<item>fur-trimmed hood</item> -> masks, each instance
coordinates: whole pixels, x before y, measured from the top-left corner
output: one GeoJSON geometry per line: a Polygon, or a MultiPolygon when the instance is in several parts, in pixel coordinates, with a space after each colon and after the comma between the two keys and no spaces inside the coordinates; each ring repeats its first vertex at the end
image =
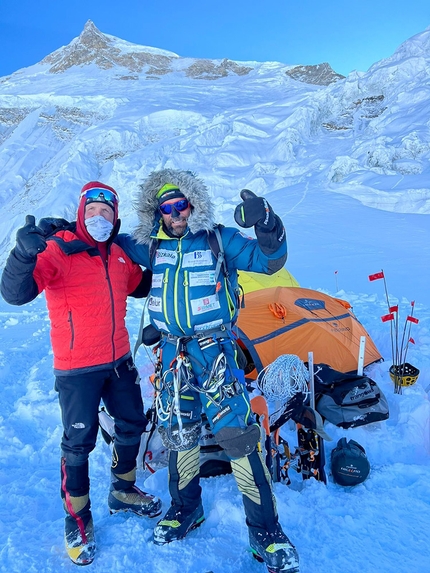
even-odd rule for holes
{"type": "Polygon", "coordinates": [[[160,223],[161,216],[158,210],[158,201],[156,195],[163,186],[168,183],[177,185],[181,192],[189,201],[193,208],[188,221],[188,226],[192,234],[199,232],[212,230],[215,224],[214,215],[214,208],[207,188],[203,181],[195,176],[192,172],[172,169],[166,169],[152,172],[140,186],[140,192],[135,203],[139,221],[138,225],[134,233],[134,237],[139,244],[149,244],[151,238],[158,230],[160,223]]]}

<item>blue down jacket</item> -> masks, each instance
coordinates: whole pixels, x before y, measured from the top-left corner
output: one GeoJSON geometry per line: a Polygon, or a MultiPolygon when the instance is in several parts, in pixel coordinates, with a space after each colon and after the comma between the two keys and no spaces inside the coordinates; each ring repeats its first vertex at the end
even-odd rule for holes
{"type": "Polygon", "coordinates": [[[117,240],[122,248],[133,261],[152,270],[153,274],[148,306],[151,323],[159,330],[179,337],[192,335],[200,331],[209,330],[234,321],[238,311],[237,296],[238,270],[272,274],[283,267],[287,254],[285,234],[281,223],[281,234],[276,227],[273,232],[282,235],[277,250],[267,255],[260,247],[260,236],[255,239],[246,236],[236,228],[220,227],[230,285],[222,272],[215,278],[217,261],[210,247],[208,233],[214,228],[213,209],[207,189],[201,181],[187,172],[166,169],[152,174],[141,188],[138,204],[139,225],[133,236],[120,234],[117,240]],[[186,234],[180,238],[171,238],[162,229],[156,194],[165,183],[172,183],[178,186],[193,206],[186,234]]]}

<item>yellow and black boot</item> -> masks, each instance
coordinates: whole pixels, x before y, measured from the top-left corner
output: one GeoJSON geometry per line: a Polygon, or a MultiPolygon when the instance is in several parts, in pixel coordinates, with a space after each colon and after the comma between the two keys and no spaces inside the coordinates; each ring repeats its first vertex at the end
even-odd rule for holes
{"type": "Polygon", "coordinates": [[[199,462],[200,446],[198,445],[192,449],[183,451],[170,451],[169,458],[169,489],[172,499],[171,505],[163,518],[157,523],[153,533],[153,542],[157,545],[163,545],[183,538],[191,531],[201,525],[205,518],[201,498],[201,488],[199,482],[200,460],[199,462]]]}
{"type": "Polygon", "coordinates": [[[96,548],[94,534],[94,529],[90,506],[89,493],[81,490],[89,490],[88,467],[88,463],[78,466],[70,466],[66,464],[65,458],[63,458],[61,467],[62,483],[61,493],[66,514],[65,521],[65,545],[67,553],[72,562],[78,565],[89,565],[94,559],[96,548]],[[72,488],[78,484],[81,486],[78,490],[72,488]]]}
{"type": "Polygon", "coordinates": [[[237,459],[231,460],[232,470],[242,495],[249,535],[249,540],[252,554],[259,561],[265,563],[268,573],[299,573],[299,557],[296,549],[282,529],[278,519],[275,499],[273,495],[270,476],[259,451],[255,450],[250,455],[237,459]]]}
{"type": "Polygon", "coordinates": [[[155,517],[161,514],[161,500],[157,497],[145,492],[141,490],[135,485],[136,477],[136,458],[138,453],[139,443],[135,446],[123,446],[115,445],[113,451],[111,471],[111,485],[108,500],[108,505],[111,513],[123,511],[130,511],[140,516],[155,517]]]}

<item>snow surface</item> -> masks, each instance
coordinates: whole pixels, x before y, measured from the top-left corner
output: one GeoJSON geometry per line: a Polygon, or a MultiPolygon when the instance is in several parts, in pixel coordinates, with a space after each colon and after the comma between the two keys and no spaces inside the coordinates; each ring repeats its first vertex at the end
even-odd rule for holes
{"type": "MultiPolygon", "coordinates": [[[[185,72],[194,61],[175,58],[170,71],[151,80],[145,69],[124,81],[124,69],[103,70],[93,64],[50,75],[40,64],[0,80],[0,206],[0,256],[3,263],[26,214],[73,217],[79,188],[88,180],[99,179],[118,188],[123,228],[130,231],[137,222],[132,203],[139,181],[152,170],[167,167],[194,170],[209,184],[220,222],[233,225],[232,212],[243,186],[265,195],[283,220],[288,232],[290,253],[287,267],[303,287],[318,289],[349,301],[386,361],[365,369],[387,395],[391,417],[385,422],[345,431],[326,422],[326,430],[334,439],[326,444],[328,485],[293,477],[292,486],[274,484],[281,524],[299,550],[302,573],[430,573],[430,403],[430,305],[429,282],[430,244],[430,131],[430,61],[428,29],[403,44],[393,57],[377,63],[365,74],[354,73],[331,86],[321,87],[294,81],[285,74],[287,67],[275,62],[248,64],[254,69],[243,76],[232,72],[213,80],[192,78],[185,72]],[[418,382],[397,395],[387,372],[391,363],[390,326],[380,321],[388,309],[382,281],[369,282],[368,274],[385,271],[391,304],[399,304],[402,325],[415,300],[415,315],[421,321],[410,332],[416,343],[409,347],[407,360],[421,370],[418,382]],[[367,481],[352,489],[336,485],[329,474],[331,450],[342,435],[362,443],[372,466],[367,481]]],[[[0,378],[1,390],[0,431],[0,572],[52,573],[77,570],[65,555],[63,543],[63,511],[59,493],[59,446],[62,430],[53,376],[47,312],[43,296],[22,307],[12,307],[0,300],[0,378]]],[[[265,568],[251,558],[240,495],[231,475],[202,481],[206,523],[181,542],[158,548],[150,542],[154,522],[128,515],[108,515],[110,450],[100,437],[90,463],[91,495],[99,553],[89,570],[95,573],[141,571],[180,573],[258,573],[265,568]]],[[[161,496],[166,509],[169,501],[165,468],[149,477],[140,470],[137,484],[161,496]]],[[[146,405],[151,402],[148,378],[153,366],[142,349],[137,358],[146,405]]],[[[129,300],[127,323],[133,341],[139,325],[142,301],[129,300]]],[[[285,428],[285,435],[294,447],[294,433],[285,428]]]]}

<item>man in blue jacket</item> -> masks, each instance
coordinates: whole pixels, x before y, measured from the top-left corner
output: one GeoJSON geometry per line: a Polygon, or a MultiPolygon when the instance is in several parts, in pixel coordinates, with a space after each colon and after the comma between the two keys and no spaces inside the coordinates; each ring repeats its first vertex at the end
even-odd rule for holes
{"type": "Polygon", "coordinates": [[[206,185],[190,172],[166,169],[151,174],[141,186],[137,207],[139,223],[133,237],[121,234],[117,240],[132,260],[152,270],[153,274],[148,306],[150,321],[161,333],[155,379],[156,399],[159,430],[165,446],[169,448],[169,489],[172,499],[170,508],[154,530],[154,544],[162,545],[180,539],[204,521],[199,480],[199,439],[201,431],[202,410],[206,415],[216,440],[230,458],[232,469],[243,498],[251,548],[256,557],[265,562],[270,572],[298,572],[298,554],[279,524],[269,473],[260,454],[260,430],[254,419],[244,381],[244,375],[237,365],[236,346],[232,332],[239,308],[237,270],[273,274],[284,266],[287,255],[285,228],[266,200],[247,190],[241,192],[242,203],[235,209],[235,221],[242,227],[255,227],[256,240],[245,236],[237,228],[215,226],[213,206],[206,185]],[[220,233],[225,259],[222,271],[211,247],[215,228],[220,233]]]}

